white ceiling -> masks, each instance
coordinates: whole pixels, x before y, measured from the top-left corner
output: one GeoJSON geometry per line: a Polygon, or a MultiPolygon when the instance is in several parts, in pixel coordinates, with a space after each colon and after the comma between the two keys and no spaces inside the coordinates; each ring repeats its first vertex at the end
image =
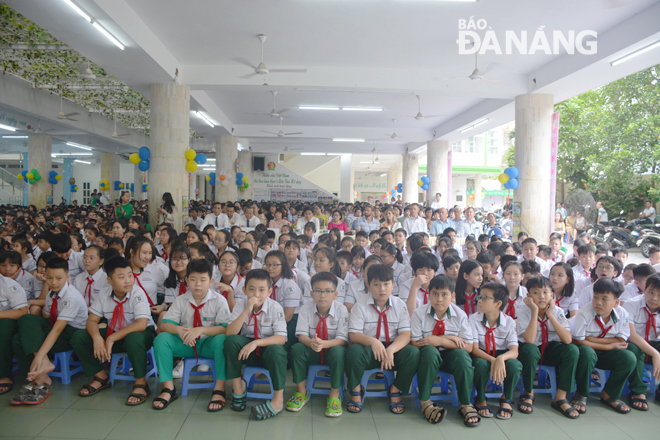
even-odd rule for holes
{"type": "Polygon", "coordinates": [[[473,133],[460,134],[460,129],[479,119],[489,117],[484,130],[513,120],[513,98],[532,91],[554,94],[556,102],[660,62],[660,48],[612,69],[610,60],[660,38],[660,4],[655,0],[485,0],[473,3],[420,0],[187,0],[74,0],[128,46],[120,52],[62,1],[8,0],[8,4],[119,78],[148,96],[150,84],[173,79],[175,68],[179,70],[178,82],[192,87],[191,109],[203,110],[223,126],[212,129],[193,117],[190,126],[211,137],[229,132],[248,140],[255,151],[280,151],[286,146],[315,152],[368,153],[374,145],[383,154],[402,154],[408,146],[411,150],[434,138],[456,141],[473,133]],[[458,19],[484,18],[501,39],[505,30],[534,32],[543,26],[549,36],[553,30],[598,31],[598,55],[479,55],[479,65],[496,83],[464,79],[438,80],[434,78],[468,76],[474,67],[474,56],[457,54],[458,19]],[[244,79],[252,71],[242,63],[257,63],[261,54],[257,34],[267,34],[263,60],[269,68],[306,68],[308,73],[276,73],[244,79]],[[277,138],[262,131],[277,131],[278,119],[250,113],[270,113],[273,89],[277,91],[277,109],[288,108],[283,131],[304,133],[294,138],[277,138]],[[298,105],[372,106],[384,108],[383,112],[299,111],[298,105]],[[417,114],[416,92],[422,96],[422,114],[447,114],[443,117],[419,121],[401,116],[417,114]],[[375,143],[347,144],[330,142],[333,137],[374,139],[375,143]],[[393,118],[397,119],[397,134],[404,139],[390,140],[393,118]]]}

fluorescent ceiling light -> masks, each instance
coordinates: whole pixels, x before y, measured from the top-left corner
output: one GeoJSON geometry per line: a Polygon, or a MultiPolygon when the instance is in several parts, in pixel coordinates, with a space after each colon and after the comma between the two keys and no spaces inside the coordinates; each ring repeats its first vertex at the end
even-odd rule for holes
{"type": "Polygon", "coordinates": [[[342,107],[341,109],[344,111],[368,111],[379,112],[384,110],[382,108],[368,107],[342,107]]]}
{"type": "Polygon", "coordinates": [[[308,156],[317,155],[319,156],[326,155],[326,153],[318,153],[310,152],[308,153],[301,153],[301,155],[310,155],[308,156]]]}
{"type": "Polygon", "coordinates": [[[460,129],[460,133],[463,133],[472,129],[476,127],[484,124],[490,120],[487,118],[482,120],[481,120],[461,130],[460,129]]]}
{"type": "Polygon", "coordinates": [[[51,157],[64,156],[93,156],[93,153],[51,153],[51,157]]]}
{"type": "Polygon", "coordinates": [[[92,150],[92,148],[86,146],[71,142],[67,142],[66,145],[82,149],[87,150],[92,150]]]}
{"type": "Polygon", "coordinates": [[[326,155],[331,156],[336,156],[351,155],[348,153],[326,153],[326,155]]]}
{"type": "Polygon", "coordinates": [[[24,139],[28,138],[28,136],[20,135],[4,135],[6,136],[2,136],[2,138],[7,139],[24,139]]]}
{"type": "Polygon", "coordinates": [[[113,35],[102,26],[98,22],[98,21],[90,16],[71,0],[64,0],[64,2],[77,12],[81,16],[87,21],[92,24],[94,28],[95,28],[114,44],[121,50],[125,50],[125,46],[113,35]]]}
{"type": "Polygon", "coordinates": [[[631,59],[655,48],[660,47],[660,41],[656,41],[656,42],[649,45],[620,58],[611,62],[611,66],[615,66],[631,59]]]}
{"type": "Polygon", "coordinates": [[[335,111],[339,110],[339,107],[325,106],[299,106],[300,111],[301,110],[331,110],[335,111]]]}
{"type": "Polygon", "coordinates": [[[14,132],[18,130],[17,129],[13,127],[7,125],[1,124],[0,125],[0,129],[6,130],[14,132]]]}
{"type": "Polygon", "coordinates": [[[91,164],[91,162],[79,160],[74,160],[74,162],[85,164],[91,164]]]}
{"type": "Polygon", "coordinates": [[[378,164],[381,162],[377,161],[363,161],[358,163],[362,164],[378,164]]]}
{"type": "Polygon", "coordinates": [[[333,138],[333,142],[365,142],[365,139],[353,138],[333,138]]]}
{"type": "Polygon", "coordinates": [[[201,112],[199,111],[194,112],[201,118],[209,125],[213,128],[215,125],[208,117],[201,112]]]}
{"type": "Polygon", "coordinates": [[[207,161],[216,161],[216,159],[214,158],[207,158],[207,161]]]}
{"type": "Polygon", "coordinates": [[[92,18],[88,15],[80,8],[74,3],[70,0],[64,0],[65,4],[66,3],[80,15],[86,20],[91,23],[92,22],[92,18]]]}
{"type": "Polygon", "coordinates": [[[387,173],[384,173],[379,176],[382,177],[383,177],[387,175],[387,173]]]}

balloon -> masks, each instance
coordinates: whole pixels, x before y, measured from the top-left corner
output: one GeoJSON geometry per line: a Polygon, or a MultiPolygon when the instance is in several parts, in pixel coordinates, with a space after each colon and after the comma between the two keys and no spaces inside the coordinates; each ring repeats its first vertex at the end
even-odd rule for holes
{"type": "Polygon", "coordinates": [[[249,187],[249,184],[247,183],[245,183],[244,186],[245,189],[249,187]]]}
{"type": "Polygon", "coordinates": [[[62,177],[63,176],[57,175],[53,177],[58,181],[61,181],[62,177]]]}
{"type": "Polygon", "coordinates": [[[49,173],[49,177],[55,177],[56,174],[57,176],[57,172],[55,171],[50,171],[49,173]]]}
{"type": "Polygon", "coordinates": [[[197,154],[194,160],[199,164],[202,165],[206,163],[207,161],[207,156],[204,154],[197,154]]]}
{"type": "Polygon", "coordinates": [[[26,170],[22,170],[20,174],[21,176],[25,177],[28,171],[26,170]]]}
{"type": "Polygon", "coordinates": [[[190,173],[197,171],[198,165],[194,160],[189,160],[187,163],[186,168],[190,173]]]}
{"type": "Polygon", "coordinates": [[[498,176],[498,181],[503,184],[505,184],[509,181],[510,177],[506,174],[503,173],[498,176]]]}
{"type": "Polygon", "coordinates": [[[240,173],[240,172],[236,174],[236,178],[238,179],[242,179],[243,175],[244,177],[243,173],[240,173]]]}
{"type": "Polygon", "coordinates": [[[512,189],[509,187],[509,183],[508,182],[504,184],[503,183],[503,187],[506,189],[512,189]]]}
{"type": "Polygon", "coordinates": [[[425,191],[429,189],[429,188],[428,184],[424,184],[421,188],[425,191]]]}
{"type": "Polygon", "coordinates": [[[144,146],[141,146],[138,152],[139,158],[146,161],[147,160],[150,158],[150,151],[148,147],[144,146]]]}
{"type": "Polygon", "coordinates": [[[139,170],[145,172],[143,171],[147,171],[149,168],[149,161],[148,161],[142,160],[144,161],[139,162],[138,167],[139,170]]]}
{"type": "Polygon", "coordinates": [[[519,175],[519,170],[515,167],[509,167],[504,170],[504,173],[508,175],[511,179],[516,179],[519,175]]]}
{"type": "Polygon", "coordinates": [[[194,150],[187,150],[185,153],[185,158],[189,161],[193,161],[195,158],[197,154],[194,150]]]}
{"type": "Polygon", "coordinates": [[[119,186],[120,189],[123,189],[124,188],[124,184],[122,183],[120,183],[119,186]]]}
{"type": "Polygon", "coordinates": [[[38,171],[36,169],[32,169],[31,171],[30,169],[30,173],[32,173],[34,175],[38,174],[38,171]]]}
{"type": "Polygon", "coordinates": [[[229,181],[227,180],[222,180],[221,183],[222,186],[225,187],[229,185],[229,181]]]}
{"type": "Polygon", "coordinates": [[[28,180],[30,184],[34,184],[36,181],[34,179],[30,179],[28,180]]]}
{"type": "Polygon", "coordinates": [[[508,182],[509,189],[513,189],[515,190],[519,185],[519,183],[517,179],[511,178],[508,182]]]}
{"type": "Polygon", "coordinates": [[[420,187],[424,185],[424,183],[421,179],[417,181],[418,186],[420,186],[420,187]]]}
{"type": "Polygon", "coordinates": [[[134,153],[129,156],[129,161],[133,164],[140,164],[138,163],[142,160],[141,159],[138,153],[134,153]]]}
{"type": "Polygon", "coordinates": [[[241,186],[243,183],[243,181],[242,180],[237,178],[236,180],[236,184],[237,186],[241,186]]]}
{"type": "Polygon", "coordinates": [[[42,177],[38,174],[34,177],[35,182],[36,181],[40,181],[42,177]]]}
{"type": "Polygon", "coordinates": [[[206,180],[208,183],[211,179],[210,176],[206,176],[206,180]]]}
{"type": "Polygon", "coordinates": [[[430,183],[430,179],[426,176],[422,176],[421,179],[425,184],[426,184],[430,183]]]}
{"type": "Polygon", "coordinates": [[[76,192],[78,190],[78,186],[76,186],[74,188],[76,192]]]}
{"type": "Polygon", "coordinates": [[[397,192],[400,193],[402,193],[402,189],[401,188],[397,188],[397,192]]]}
{"type": "Polygon", "coordinates": [[[226,176],[223,174],[222,173],[219,177],[220,182],[221,181],[225,181],[226,180],[226,176]]]}
{"type": "Polygon", "coordinates": [[[211,180],[215,182],[216,178],[216,176],[215,172],[211,172],[209,176],[211,180]]]}
{"type": "Polygon", "coordinates": [[[246,176],[242,176],[241,180],[244,182],[247,182],[248,181],[248,177],[246,176]]]}
{"type": "Polygon", "coordinates": [[[30,172],[29,171],[26,175],[26,177],[30,180],[34,179],[34,173],[30,172]]]}
{"type": "Polygon", "coordinates": [[[146,191],[148,191],[150,187],[148,186],[146,186],[146,191]]]}
{"type": "Polygon", "coordinates": [[[58,182],[53,178],[55,177],[49,177],[48,182],[52,184],[56,184],[58,182]]]}

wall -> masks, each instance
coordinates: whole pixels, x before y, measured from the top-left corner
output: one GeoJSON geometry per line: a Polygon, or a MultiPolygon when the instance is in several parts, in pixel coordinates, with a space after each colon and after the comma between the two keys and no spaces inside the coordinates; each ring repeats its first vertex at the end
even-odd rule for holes
{"type": "Polygon", "coordinates": [[[340,156],[335,156],[328,163],[318,168],[313,172],[303,175],[309,181],[330,193],[339,195],[341,188],[341,160],[340,156]]]}

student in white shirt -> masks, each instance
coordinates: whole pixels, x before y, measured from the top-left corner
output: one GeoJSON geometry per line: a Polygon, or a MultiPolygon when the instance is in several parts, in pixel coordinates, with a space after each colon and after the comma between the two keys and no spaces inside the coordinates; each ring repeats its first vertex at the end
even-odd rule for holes
{"type": "Polygon", "coordinates": [[[294,279],[294,275],[290,268],[285,254],[280,251],[270,251],[264,260],[264,269],[270,274],[272,285],[272,292],[270,297],[282,306],[287,324],[287,343],[284,345],[287,350],[294,344],[298,342],[296,335],[296,329],[299,311],[302,304],[302,293],[294,279]]]}
{"type": "Polygon", "coordinates": [[[623,303],[639,296],[643,295],[646,289],[646,282],[649,277],[657,273],[657,271],[650,265],[644,263],[636,266],[633,270],[633,282],[632,282],[625,286],[624,291],[619,300],[623,303]]]}
{"type": "Polygon", "coordinates": [[[13,365],[13,358],[12,339],[19,329],[18,320],[24,315],[28,314],[27,299],[24,290],[14,281],[3,276],[0,276],[0,394],[4,394],[10,391],[13,387],[12,371],[13,365]]]}
{"type": "Polygon", "coordinates": [[[502,281],[503,281],[508,294],[507,302],[504,314],[515,320],[517,316],[517,311],[519,308],[524,306],[524,299],[527,295],[527,290],[521,283],[523,279],[522,266],[517,261],[511,261],[504,264],[502,281]]]}
{"type": "Polygon", "coordinates": [[[595,260],[595,254],[593,246],[589,244],[583,244],[578,249],[578,253],[577,257],[580,262],[580,264],[574,267],[573,266],[574,278],[577,286],[578,281],[584,278],[589,278],[591,274],[591,268],[593,267],[595,260]]]}
{"type": "Polygon", "coordinates": [[[146,292],[148,301],[151,307],[157,304],[157,295],[160,288],[164,293],[164,283],[169,273],[168,268],[163,266],[159,263],[155,263],[154,248],[153,244],[144,237],[139,236],[130,238],[127,244],[125,255],[131,264],[136,284],[146,292]]]}
{"type": "MultiPolygon", "coordinates": [[[[343,304],[345,300],[346,290],[346,286],[343,280],[338,277],[341,275],[341,269],[337,261],[336,252],[334,249],[327,247],[317,248],[313,254],[313,264],[315,273],[328,272],[334,274],[338,279],[338,284],[337,289],[338,295],[335,301],[343,304]]],[[[311,297],[311,280],[305,284],[303,291],[303,304],[314,300],[311,297]]]]}
{"type": "Polygon", "coordinates": [[[367,275],[370,267],[376,264],[383,264],[382,260],[378,255],[373,255],[365,259],[361,269],[362,277],[350,283],[346,289],[346,295],[344,303],[348,310],[350,312],[355,304],[361,301],[366,301],[366,300],[370,294],[369,291],[367,275]]]}
{"type": "Polygon", "coordinates": [[[48,238],[53,252],[59,257],[67,260],[69,267],[68,273],[70,278],[70,282],[74,282],[77,275],[84,271],[84,267],[82,259],[82,253],[77,253],[73,251],[71,245],[72,245],[70,236],[67,234],[60,233],[56,234],[53,234],[48,238]]]}
{"type": "MultiPolygon", "coordinates": [[[[593,271],[592,272],[591,280],[595,283],[599,279],[607,278],[614,279],[620,275],[622,267],[619,261],[613,257],[609,256],[606,256],[599,258],[593,271]]],[[[587,304],[592,302],[594,284],[589,284],[583,288],[578,297],[578,305],[580,309],[587,304]]]]}
{"type": "Polygon", "coordinates": [[[552,284],[555,302],[557,307],[561,308],[565,315],[569,320],[577,314],[579,307],[579,295],[574,292],[574,281],[572,268],[566,263],[557,263],[551,269],[549,278],[552,284]]]}
{"type": "Polygon", "coordinates": [[[102,267],[104,263],[103,250],[99,245],[92,245],[84,251],[83,260],[85,271],[80,274],[73,283],[74,287],[82,294],[89,307],[93,304],[100,293],[108,287],[108,277],[102,267]]]}

